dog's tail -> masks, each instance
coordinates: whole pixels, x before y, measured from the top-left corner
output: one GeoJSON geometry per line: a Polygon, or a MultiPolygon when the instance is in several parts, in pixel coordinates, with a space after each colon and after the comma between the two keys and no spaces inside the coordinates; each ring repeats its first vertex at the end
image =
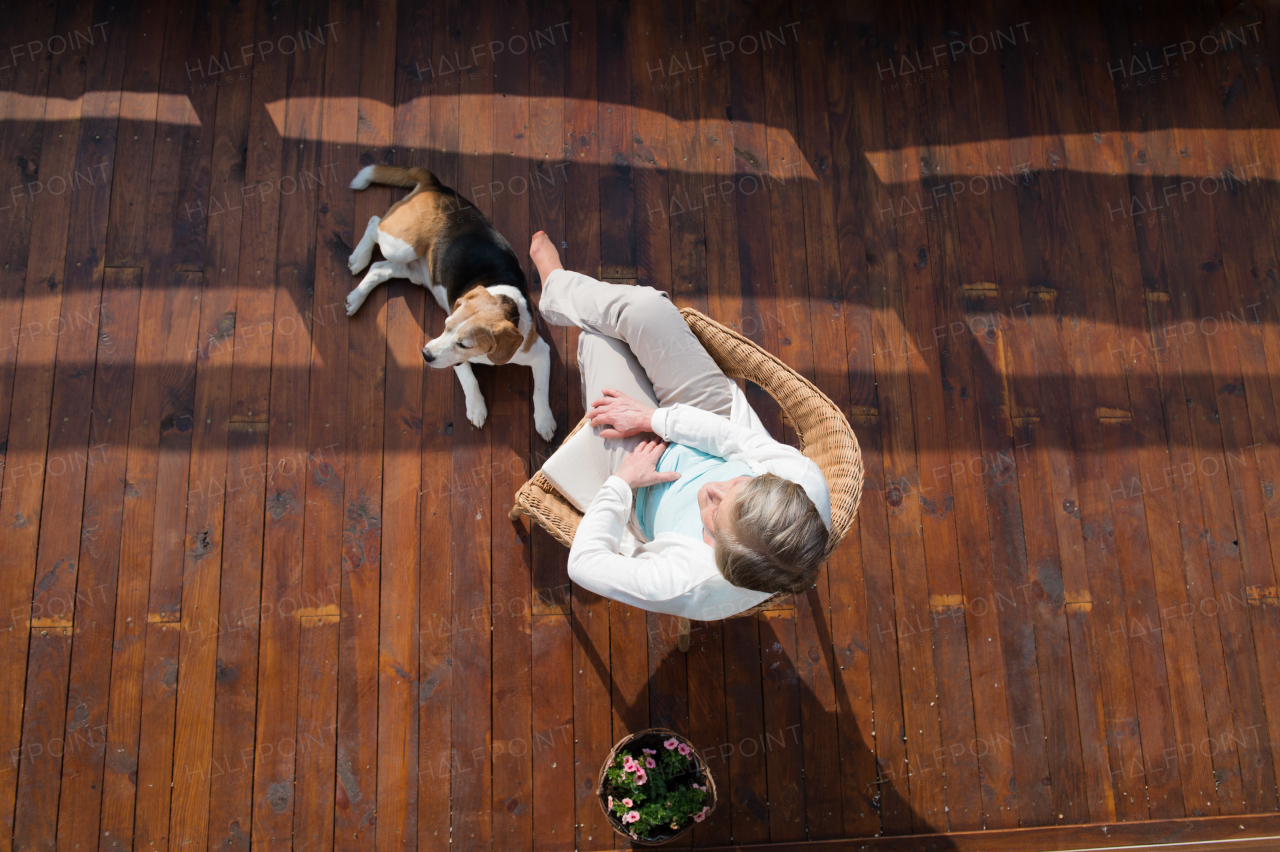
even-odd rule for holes
{"type": "Polygon", "coordinates": [[[428,188],[438,186],[438,182],[433,173],[424,168],[403,168],[387,165],[371,165],[363,167],[351,182],[350,187],[356,190],[363,190],[372,184],[376,184],[415,189],[428,188]]]}

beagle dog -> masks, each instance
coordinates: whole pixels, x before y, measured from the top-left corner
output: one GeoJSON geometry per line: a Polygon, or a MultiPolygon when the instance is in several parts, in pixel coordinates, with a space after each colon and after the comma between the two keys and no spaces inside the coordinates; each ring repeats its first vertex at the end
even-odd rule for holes
{"type": "Polygon", "coordinates": [[[533,305],[528,296],[526,278],[511,246],[474,205],[441,183],[426,169],[375,165],[363,167],[349,186],[360,191],[375,183],[414,190],[391,206],[383,217],[373,216],[348,262],[353,275],[368,267],[375,244],[387,259],[373,263],[363,280],[346,298],[347,316],[354,315],[374,288],[392,278],[406,278],[428,289],[448,315],[443,334],[428,341],[421,354],[433,368],[453,367],[464,389],[468,420],[479,429],[487,418],[487,409],[471,363],[499,365],[510,362],[531,367],[534,379],[533,403],[535,429],[544,440],[551,441],[557,428],[548,402],[550,348],[537,332],[533,305]]]}

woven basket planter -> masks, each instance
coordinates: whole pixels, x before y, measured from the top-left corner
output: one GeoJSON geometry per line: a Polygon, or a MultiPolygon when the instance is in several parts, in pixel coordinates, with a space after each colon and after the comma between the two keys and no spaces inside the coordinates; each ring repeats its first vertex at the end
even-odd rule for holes
{"type": "Polygon", "coordinates": [[[625,737],[613,746],[602,766],[596,790],[598,801],[611,827],[621,836],[638,845],[655,846],[667,843],[687,834],[696,824],[691,818],[685,826],[663,835],[655,835],[645,838],[634,838],[627,828],[608,808],[607,798],[611,793],[606,771],[613,763],[618,753],[624,749],[631,749],[638,752],[642,748],[662,749],[662,742],[672,737],[689,746],[691,750],[692,763],[696,768],[690,773],[699,775],[702,783],[707,787],[707,816],[714,812],[717,802],[717,794],[714,779],[701,755],[685,737],[674,731],[663,728],[652,728],[625,737]]]}

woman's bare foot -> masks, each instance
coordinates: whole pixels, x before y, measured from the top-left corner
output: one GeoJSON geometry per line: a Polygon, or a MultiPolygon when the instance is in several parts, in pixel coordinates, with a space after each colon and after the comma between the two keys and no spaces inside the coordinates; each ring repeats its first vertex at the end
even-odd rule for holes
{"type": "Polygon", "coordinates": [[[544,283],[553,271],[563,269],[558,252],[550,239],[544,231],[539,231],[533,236],[530,251],[530,256],[534,263],[541,279],[544,283]]]}

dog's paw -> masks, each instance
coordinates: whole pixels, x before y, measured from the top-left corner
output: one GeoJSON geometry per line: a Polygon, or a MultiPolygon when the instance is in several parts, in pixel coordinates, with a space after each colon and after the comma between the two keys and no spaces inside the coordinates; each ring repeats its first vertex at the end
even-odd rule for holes
{"type": "Polygon", "coordinates": [[[554,437],[556,429],[556,424],[554,418],[550,410],[535,413],[535,429],[545,442],[551,442],[554,437]]]}
{"type": "Polygon", "coordinates": [[[348,265],[349,269],[352,274],[357,274],[367,266],[370,260],[372,253],[370,252],[366,253],[357,251],[349,257],[348,265]]]}
{"type": "Polygon", "coordinates": [[[357,312],[362,305],[366,297],[358,290],[353,290],[347,297],[345,302],[347,315],[352,316],[357,312]]]}
{"type": "Polygon", "coordinates": [[[466,399],[467,412],[467,419],[478,429],[482,428],[487,418],[487,408],[483,399],[477,394],[474,400],[470,398],[466,399]]]}

